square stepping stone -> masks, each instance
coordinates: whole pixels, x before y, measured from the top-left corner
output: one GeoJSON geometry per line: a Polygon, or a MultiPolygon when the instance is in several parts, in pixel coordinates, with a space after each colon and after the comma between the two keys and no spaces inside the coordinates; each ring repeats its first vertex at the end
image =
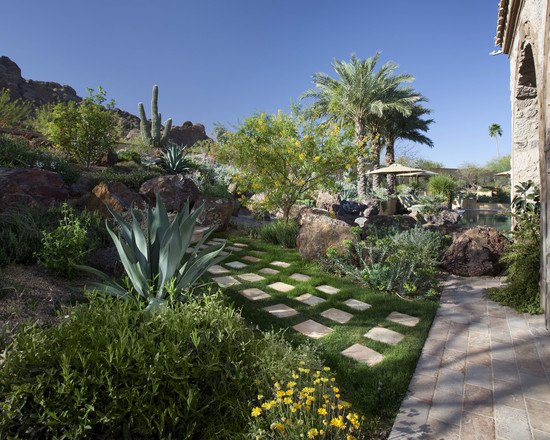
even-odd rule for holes
{"type": "Polygon", "coordinates": [[[314,339],[318,339],[325,336],[334,330],[329,327],[325,326],[315,321],[311,320],[308,320],[294,326],[293,325],[293,329],[305,335],[314,339]]]}
{"type": "Polygon", "coordinates": [[[249,251],[259,255],[264,255],[268,253],[264,251],[255,250],[251,250],[249,251]]]}
{"type": "Polygon", "coordinates": [[[223,288],[231,286],[241,284],[238,280],[231,276],[224,276],[220,277],[215,277],[211,279],[219,285],[219,286],[223,288]]]}
{"type": "Polygon", "coordinates": [[[259,289],[255,288],[251,288],[240,291],[239,293],[243,296],[250,300],[255,301],[270,298],[271,296],[265,292],[259,289]]]}
{"type": "Polygon", "coordinates": [[[225,263],[226,266],[229,267],[236,269],[241,269],[248,266],[248,265],[239,261],[232,261],[234,262],[225,263]]]}
{"type": "Polygon", "coordinates": [[[371,305],[362,301],[354,299],[349,299],[343,302],[343,304],[344,304],[351,308],[356,310],[363,311],[368,309],[371,308],[371,305]]]}
{"type": "Polygon", "coordinates": [[[208,272],[212,274],[219,274],[228,273],[229,271],[229,270],[219,265],[213,265],[207,269],[208,272]]]}
{"type": "Polygon", "coordinates": [[[267,286],[270,287],[270,288],[280,292],[288,292],[294,289],[295,287],[291,285],[281,282],[277,282],[267,286]]]}
{"type": "Polygon", "coordinates": [[[213,238],[211,241],[223,243],[226,243],[227,241],[227,239],[219,238],[213,238]]]}
{"type": "Polygon", "coordinates": [[[242,248],[237,247],[233,246],[226,246],[225,249],[231,251],[237,252],[242,251],[242,248]]]}
{"type": "Polygon", "coordinates": [[[321,286],[317,286],[316,289],[324,293],[331,295],[333,295],[339,292],[341,290],[340,289],[327,285],[319,285],[321,286]]]}
{"type": "Polygon", "coordinates": [[[391,345],[397,345],[405,336],[401,334],[392,330],[380,327],[374,327],[365,334],[364,336],[373,340],[385,343],[391,345]]]}
{"type": "Polygon", "coordinates": [[[298,314],[298,312],[294,309],[284,304],[277,304],[264,308],[264,311],[265,310],[278,318],[285,318],[294,316],[298,314]]]}
{"type": "Polygon", "coordinates": [[[260,269],[259,272],[269,275],[274,275],[279,273],[279,271],[271,268],[262,268],[264,269],[260,269]]]}
{"type": "Polygon", "coordinates": [[[369,366],[373,366],[379,363],[384,359],[383,355],[361,344],[356,343],[348,348],[341,352],[341,354],[358,362],[367,364],[369,366]]]}
{"type": "Polygon", "coordinates": [[[261,261],[261,259],[253,256],[243,256],[242,259],[249,262],[256,263],[261,261]]]}
{"type": "Polygon", "coordinates": [[[414,317],[409,315],[393,311],[386,319],[388,320],[408,327],[413,327],[417,325],[420,320],[418,317],[414,317]]]}
{"type": "Polygon", "coordinates": [[[248,245],[243,243],[233,243],[233,246],[240,247],[238,248],[243,248],[248,247],[248,245]]]}
{"type": "Polygon", "coordinates": [[[223,251],[222,251],[217,255],[222,256],[228,256],[229,254],[229,252],[223,251]]]}
{"type": "Polygon", "coordinates": [[[341,324],[344,324],[354,317],[353,316],[353,315],[347,312],[335,308],[331,308],[321,313],[321,316],[341,324]]]}
{"type": "Polygon", "coordinates": [[[319,304],[325,302],[325,299],[307,293],[294,298],[297,300],[311,306],[314,306],[319,304]]]}
{"type": "Polygon", "coordinates": [[[308,281],[312,278],[310,276],[298,273],[295,273],[288,277],[294,280],[302,282],[308,281]]]}
{"type": "Polygon", "coordinates": [[[290,266],[290,264],[285,262],[279,261],[274,261],[270,263],[271,265],[281,267],[286,268],[290,266]]]}
{"type": "Polygon", "coordinates": [[[248,274],[243,274],[236,276],[243,281],[252,282],[256,282],[260,281],[265,280],[265,278],[261,276],[254,273],[246,273],[248,274]]]}

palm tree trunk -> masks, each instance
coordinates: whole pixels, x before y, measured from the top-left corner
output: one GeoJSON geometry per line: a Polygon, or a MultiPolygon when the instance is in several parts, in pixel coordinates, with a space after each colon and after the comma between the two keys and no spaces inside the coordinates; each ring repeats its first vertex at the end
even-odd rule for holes
{"type": "MultiPolygon", "coordinates": [[[[386,151],[385,158],[387,166],[392,165],[395,161],[395,154],[394,150],[395,140],[387,137],[386,142],[386,151]]],[[[391,173],[387,175],[387,188],[389,195],[395,195],[395,189],[396,175],[391,173]]]]}
{"type": "MultiPolygon", "coordinates": [[[[372,152],[374,159],[374,169],[380,168],[381,145],[380,136],[375,136],[371,144],[372,152]]],[[[380,180],[381,178],[379,174],[372,174],[372,184],[374,190],[380,187],[380,180]]]]}
{"type": "Polygon", "coordinates": [[[365,155],[365,137],[366,133],[365,126],[360,121],[356,121],[355,126],[355,139],[358,150],[357,175],[357,190],[358,198],[361,199],[366,196],[366,176],[365,174],[367,166],[367,161],[365,155]]]}
{"type": "Polygon", "coordinates": [[[495,137],[496,145],[497,159],[501,158],[500,157],[499,152],[498,137],[495,137]]]}

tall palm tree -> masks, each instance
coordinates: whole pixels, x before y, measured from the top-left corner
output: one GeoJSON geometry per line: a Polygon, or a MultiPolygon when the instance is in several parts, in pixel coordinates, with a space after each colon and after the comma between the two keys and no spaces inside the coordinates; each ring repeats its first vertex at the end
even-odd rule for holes
{"type": "Polygon", "coordinates": [[[492,123],[489,127],[489,136],[495,138],[496,144],[497,158],[500,158],[499,153],[498,141],[498,137],[502,136],[502,129],[500,125],[496,123],[492,123]]]}
{"type": "MultiPolygon", "coordinates": [[[[361,60],[352,54],[350,62],[334,60],[332,65],[339,78],[335,79],[324,73],[315,73],[312,79],[316,87],[307,91],[300,97],[315,99],[310,108],[311,115],[316,118],[326,118],[343,126],[350,126],[354,128],[356,144],[358,148],[357,183],[359,197],[366,195],[366,166],[368,162],[368,153],[366,148],[369,138],[369,123],[376,117],[381,117],[385,112],[392,111],[407,115],[411,113],[411,107],[419,97],[411,93],[411,89],[401,86],[414,80],[413,76],[406,74],[397,75],[393,73],[397,67],[393,62],[386,63],[377,70],[375,68],[381,54],[377,53],[372,57],[361,60]]],[[[370,138],[376,142],[376,137],[370,138]]]]}

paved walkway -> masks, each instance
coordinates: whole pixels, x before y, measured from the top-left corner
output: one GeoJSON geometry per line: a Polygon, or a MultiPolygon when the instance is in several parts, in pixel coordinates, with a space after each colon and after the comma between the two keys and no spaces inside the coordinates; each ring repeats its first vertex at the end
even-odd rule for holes
{"type": "Polygon", "coordinates": [[[389,440],[406,439],[471,439],[550,440],[550,332],[545,329],[543,316],[523,315],[485,299],[483,289],[497,286],[500,281],[494,278],[469,278],[451,277],[446,281],[441,300],[441,304],[424,347],[406,397],[403,401],[389,440]]]}

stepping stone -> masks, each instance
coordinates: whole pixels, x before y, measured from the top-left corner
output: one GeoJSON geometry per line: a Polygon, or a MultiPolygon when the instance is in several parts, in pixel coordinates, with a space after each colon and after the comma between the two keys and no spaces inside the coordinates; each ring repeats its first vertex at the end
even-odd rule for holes
{"type": "Polygon", "coordinates": [[[225,243],[227,242],[227,239],[217,238],[214,238],[210,241],[214,242],[225,243]]]}
{"type": "Polygon", "coordinates": [[[220,277],[215,277],[211,279],[219,285],[219,286],[223,288],[231,286],[241,284],[238,280],[231,276],[224,276],[220,277]]]}
{"type": "Polygon", "coordinates": [[[201,250],[211,247],[205,244],[201,244],[203,245],[198,246],[198,249],[201,250]]]}
{"type": "Polygon", "coordinates": [[[241,251],[242,251],[242,248],[237,247],[233,246],[226,246],[225,249],[228,250],[236,252],[241,251]]]}
{"type": "Polygon", "coordinates": [[[219,274],[228,273],[229,271],[229,270],[219,265],[213,265],[207,269],[208,272],[212,274],[219,274]]]}
{"type": "Polygon", "coordinates": [[[354,317],[353,316],[353,315],[347,312],[335,308],[331,308],[321,313],[321,317],[322,316],[331,320],[337,322],[341,324],[344,324],[354,317]]]}
{"type": "Polygon", "coordinates": [[[274,275],[279,273],[279,271],[271,268],[262,268],[264,269],[260,269],[259,272],[269,275],[274,275]]]}
{"type": "Polygon", "coordinates": [[[311,306],[314,306],[319,304],[325,302],[325,299],[307,293],[294,298],[297,300],[311,306]]]}
{"type": "Polygon", "coordinates": [[[248,247],[248,245],[243,243],[233,243],[233,247],[234,246],[241,248],[248,247]]]}
{"type": "Polygon", "coordinates": [[[393,311],[386,319],[388,320],[408,327],[413,327],[417,325],[420,320],[418,317],[414,317],[409,315],[393,311]]]}
{"type": "Polygon", "coordinates": [[[265,278],[261,276],[254,273],[248,273],[246,274],[238,275],[237,277],[243,281],[252,282],[256,282],[260,281],[265,280],[265,278]]]}
{"type": "Polygon", "coordinates": [[[281,282],[277,282],[269,285],[267,286],[279,292],[288,292],[294,289],[295,287],[291,285],[281,282]]]}
{"type": "Polygon", "coordinates": [[[379,363],[384,359],[383,355],[361,344],[356,343],[348,348],[341,352],[341,354],[358,362],[367,364],[369,366],[373,366],[379,363]]]}
{"type": "Polygon", "coordinates": [[[234,262],[226,263],[224,264],[228,267],[230,267],[236,269],[241,269],[248,266],[248,265],[239,261],[232,261],[234,262]]]}
{"type": "Polygon", "coordinates": [[[290,266],[290,264],[285,262],[279,261],[274,261],[270,263],[271,265],[281,267],[286,268],[290,266]]]}
{"type": "Polygon", "coordinates": [[[368,309],[371,308],[371,305],[362,301],[354,299],[349,299],[343,302],[343,304],[344,304],[351,308],[356,310],[363,311],[368,309]]]}
{"type": "Polygon", "coordinates": [[[263,255],[267,254],[268,253],[264,251],[254,250],[250,250],[250,252],[252,252],[256,254],[263,255]]]}
{"type": "Polygon", "coordinates": [[[312,278],[310,276],[298,273],[295,273],[288,277],[294,280],[302,282],[308,281],[312,278]]]}
{"type": "Polygon", "coordinates": [[[223,251],[222,251],[217,255],[222,256],[228,256],[229,254],[229,252],[223,251]]]}
{"type": "Polygon", "coordinates": [[[401,334],[392,330],[380,327],[375,327],[370,330],[364,336],[373,340],[385,343],[391,345],[397,345],[405,336],[401,334]]]}
{"type": "Polygon", "coordinates": [[[286,304],[277,304],[265,308],[263,309],[270,313],[278,318],[285,318],[294,316],[298,314],[298,312],[294,309],[285,305],[286,304]]]}
{"type": "Polygon", "coordinates": [[[308,320],[294,326],[293,325],[293,329],[305,335],[314,339],[318,339],[332,332],[334,330],[329,327],[323,325],[315,321],[311,320],[308,320]]]}
{"type": "Polygon", "coordinates": [[[259,289],[255,288],[250,288],[240,291],[239,293],[248,299],[254,301],[270,298],[271,296],[265,292],[259,289]]]}
{"type": "Polygon", "coordinates": [[[243,256],[242,259],[249,262],[256,263],[261,261],[261,259],[253,256],[243,256]]]}
{"type": "Polygon", "coordinates": [[[324,293],[331,295],[333,295],[339,292],[341,290],[340,289],[327,285],[319,285],[321,286],[317,286],[316,289],[324,293]]]}

